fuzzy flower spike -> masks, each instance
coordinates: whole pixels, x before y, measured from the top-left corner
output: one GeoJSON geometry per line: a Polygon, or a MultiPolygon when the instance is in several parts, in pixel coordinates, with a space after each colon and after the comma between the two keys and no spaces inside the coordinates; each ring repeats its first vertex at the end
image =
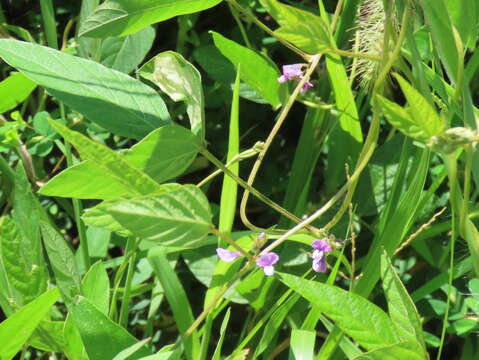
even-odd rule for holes
{"type": "Polygon", "coordinates": [[[316,240],[312,243],[312,247],[316,250],[313,251],[312,258],[313,258],[312,267],[315,272],[325,272],[327,267],[326,264],[326,254],[332,251],[331,247],[326,240],[316,240]]]}
{"type": "Polygon", "coordinates": [[[223,261],[227,262],[231,262],[233,261],[240,256],[240,253],[236,251],[231,251],[221,248],[217,248],[216,251],[219,258],[223,261]]]}
{"type": "Polygon", "coordinates": [[[256,264],[261,267],[262,267],[265,275],[268,276],[272,276],[274,273],[274,264],[279,261],[279,256],[275,253],[274,252],[270,252],[262,255],[257,259],[256,264]]]}
{"type": "MultiPolygon", "coordinates": [[[[303,70],[301,69],[305,66],[302,64],[291,64],[289,65],[285,65],[282,67],[283,73],[278,79],[278,82],[283,83],[290,80],[298,82],[302,80],[304,77],[303,70]]],[[[301,92],[304,92],[309,88],[314,86],[311,82],[307,82],[301,87],[301,92]]]]}

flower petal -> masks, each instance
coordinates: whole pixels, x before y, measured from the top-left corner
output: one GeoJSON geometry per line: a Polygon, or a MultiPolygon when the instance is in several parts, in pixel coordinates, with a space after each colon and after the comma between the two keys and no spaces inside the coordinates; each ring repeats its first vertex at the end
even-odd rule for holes
{"type": "Polygon", "coordinates": [[[326,240],[322,239],[321,240],[317,240],[313,241],[312,246],[314,249],[325,252],[329,252],[333,250],[332,249],[328,242],[326,240]]]}
{"type": "Polygon", "coordinates": [[[231,262],[233,261],[240,256],[240,253],[239,252],[231,251],[221,248],[217,248],[216,251],[219,258],[223,261],[227,262],[231,262]]]}
{"type": "Polygon", "coordinates": [[[312,267],[315,272],[322,273],[326,271],[327,270],[327,266],[324,257],[323,259],[317,260],[313,259],[312,266],[312,267]]]}
{"type": "Polygon", "coordinates": [[[270,276],[274,275],[274,266],[264,266],[263,269],[264,273],[266,276],[270,276]]]}
{"type": "Polygon", "coordinates": [[[271,252],[261,255],[258,260],[257,258],[256,264],[261,267],[270,266],[274,265],[279,259],[279,257],[276,253],[272,252],[271,252]]]}

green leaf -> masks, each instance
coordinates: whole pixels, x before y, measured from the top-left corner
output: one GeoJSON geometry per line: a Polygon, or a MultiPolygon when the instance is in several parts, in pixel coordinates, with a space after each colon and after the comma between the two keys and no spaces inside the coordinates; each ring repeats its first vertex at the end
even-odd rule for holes
{"type": "Polygon", "coordinates": [[[291,346],[291,351],[293,355],[293,360],[314,360],[314,349],[316,334],[314,331],[310,331],[297,329],[292,330],[290,346],[291,346]]]}
{"type": "Polygon", "coordinates": [[[159,95],[151,88],[137,80],[117,71],[109,69],[98,63],[80,58],[43,46],[7,39],[0,39],[0,55],[7,63],[16,68],[33,81],[46,88],[49,93],[73,109],[83,114],[91,121],[116,134],[132,138],[141,138],[153,130],[170,122],[169,114],[164,103],[159,95]]]}
{"type": "Polygon", "coordinates": [[[357,357],[352,358],[355,360],[395,360],[399,359],[418,360],[423,360],[429,358],[423,354],[417,353],[417,344],[414,342],[407,341],[405,342],[401,342],[390,346],[386,346],[366,353],[357,357]]]}
{"type": "Polygon", "coordinates": [[[173,51],[169,51],[158,54],[139,69],[140,75],[153,82],[175,102],[182,101],[186,104],[192,132],[197,135],[203,142],[205,135],[204,99],[200,73],[192,64],[185,60],[183,56],[173,51]]]}
{"type": "Polygon", "coordinates": [[[395,332],[393,323],[381,309],[361,296],[346,291],[335,286],[328,285],[315,281],[303,279],[299,277],[283,273],[281,273],[280,279],[289,287],[308,300],[322,312],[335,321],[337,326],[345,333],[366,349],[371,350],[397,343],[399,339],[395,332]]]}
{"type": "Polygon", "coordinates": [[[307,53],[314,54],[326,51],[332,47],[332,37],[328,26],[321,17],[315,15],[310,12],[299,9],[295,7],[283,4],[275,0],[261,0],[260,2],[270,14],[281,26],[275,32],[276,35],[290,42],[307,53]]]}
{"type": "Polygon", "coordinates": [[[16,353],[20,351],[22,347],[28,340],[40,322],[49,312],[51,307],[59,298],[59,294],[58,289],[54,288],[43,294],[31,302],[20,309],[15,313],[0,324],[0,345],[2,360],[8,360],[13,358],[16,353]]]}
{"type": "Polygon", "coordinates": [[[39,230],[39,222],[41,217],[45,216],[38,200],[33,193],[23,165],[21,163],[17,165],[15,177],[15,196],[13,206],[14,208],[13,215],[19,235],[17,239],[16,244],[11,242],[12,248],[9,249],[15,252],[10,256],[19,257],[22,264],[23,269],[17,268],[21,272],[16,274],[17,278],[23,276],[29,276],[26,285],[28,287],[21,290],[25,303],[31,300],[44,292],[47,287],[47,280],[48,276],[44,260],[39,230]]]}
{"type": "Polygon", "coordinates": [[[219,360],[221,356],[221,351],[228,324],[230,318],[231,308],[228,308],[221,324],[220,331],[220,336],[217,343],[214,353],[211,359],[212,360],[219,360]]]}
{"type": "Polygon", "coordinates": [[[29,345],[37,349],[48,352],[64,352],[65,344],[63,335],[64,321],[52,321],[42,320],[32,335],[29,340],[29,345]]]}
{"type": "Polygon", "coordinates": [[[50,225],[46,223],[42,223],[40,227],[46,251],[51,264],[57,285],[60,290],[65,301],[71,301],[73,297],[81,293],[80,278],[76,265],[75,258],[71,249],[68,245],[63,237],[50,225]]]}
{"type": "MultiPolygon", "coordinates": [[[[224,174],[223,179],[223,183],[221,192],[219,222],[219,230],[224,233],[229,233],[232,229],[236,211],[237,195],[237,191],[238,185],[232,178],[224,174]]],[[[229,134],[228,145],[227,162],[230,162],[239,152],[239,144],[240,140],[239,129],[239,99],[240,77],[240,66],[238,66],[238,70],[234,87],[230,115],[229,134]]],[[[239,175],[239,163],[236,163],[228,168],[236,175],[239,175]]]]}
{"type": "MultiPolygon", "coordinates": [[[[193,315],[189,301],[184,289],[181,283],[173,269],[170,265],[163,247],[155,247],[148,252],[148,260],[160,282],[164,290],[166,298],[171,309],[180,333],[183,335],[194,322],[193,315]]],[[[185,349],[188,359],[195,359],[194,355],[197,354],[200,347],[198,332],[195,331],[184,341],[185,349]]]]}
{"type": "Polygon", "coordinates": [[[161,186],[143,172],[130,165],[125,158],[118,153],[101,144],[95,142],[80,133],[73,131],[62,125],[57,122],[51,121],[50,124],[69,142],[75,147],[83,158],[90,161],[96,165],[117,182],[129,189],[129,194],[140,195],[144,195],[156,192],[161,190],[161,186]]]}
{"type": "MultiPolygon", "coordinates": [[[[196,156],[200,147],[199,140],[191,131],[176,125],[167,125],[152,132],[130,149],[119,154],[130,166],[142,171],[158,182],[163,182],[174,178],[182,174],[190,165],[196,156]]],[[[88,160],[68,168],[49,181],[39,190],[42,195],[90,199],[112,199],[131,194],[132,188],[118,180],[118,176],[111,174],[93,162],[88,160]]]]}
{"type": "Polygon", "coordinates": [[[31,93],[37,86],[34,82],[21,73],[12,73],[12,74],[0,82],[0,113],[3,113],[9,110],[13,109],[19,104],[26,100],[31,93]]]}
{"type": "Polygon", "coordinates": [[[169,19],[181,15],[188,14],[204,10],[214,6],[221,2],[221,0],[137,0],[133,1],[129,0],[107,0],[97,8],[86,20],[82,25],[79,32],[79,36],[99,37],[127,35],[136,32],[145,27],[151,24],[169,19]]]}
{"type": "MultiPolygon", "coordinates": [[[[121,351],[137,343],[138,340],[117,324],[112,321],[87,299],[79,295],[69,307],[69,311],[76,327],[80,333],[81,337],[90,360],[99,360],[112,359],[121,351]]],[[[146,348],[141,348],[134,354],[130,356],[130,360],[138,359],[151,354],[146,348]]]]}
{"type": "Polygon", "coordinates": [[[285,88],[277,80],[280,74],[276,67],[270,60],[255,52],[230,40],[215,32],[211,32],[215,45],[223,55],[231,61],[236,68],[241,62],[241,79],[248,84],[275,108],[281,104],[285,95],[285,88]]]}
{"type": "Polygon", "coordinates": [[[449,77],[452,81],[456,81],[459,65],[459,54],[456,45],[452,23],[446,6],[444,0],[421,0],[420,3],[424,12],[425,17],[432,35],[432,39],[442,62],[443,63],[449,77]]]}
{"type": "Polygon", "coordinates": [[[110,284],[107,272],[102,261],[98,261],[90,268],[83,279],[81,286],[82,294],[104,314],[108,314],[109,309],[110,291],[110,284]]]}
{"type": "Polygon", "coordinates": [[[1,217],[0,220],[0,306],[6,316],[10,316],[14,311],[12,307],[11,300],[14,299],[13,289],[8,280],[7,273],[3,259],[3,255],[2,244],[5,237],[10,237],[15,234],[12,234],[9,228],[8,223],[12,222],[10,218],[6,217],[1,217]]]}
{"type": "Polygon", "coordinates": [[[109,37],[103,40],[101,46],[101,53],[100,62],[107,67],[127,74],[136,69],[137,66],[142,62],[152,46],[156,35],[155,30],[149,26],[137,33],[123,37],[109,37]]]}
{"type": "Polygon", "coordinates": [[[414,303],[408,293],[398,276],[386,252],[384,250],[381,256],[381,271],[382,285],[388,304],[389,314],[391,319],[400,333],[402,338],[405,340],[416,342],[416,346],[420,352],[422,348],[422,356],[426,358],[426,348],[420,318],[414,303]]]}
{"type": "Polygon", "coordinates": [[[462,41],[465,45],[474,48],[477,35],[477,29],[479,9],[477,1],[473,0],[448,0],[445,4],[453,24],[461,35],[462,41]],[[465,13],[469,16],[464,16],[465,13]]]}
{"type": "Polygon", "coordinates": [[[137,237],[156,242],[164,246],[188,248],[195,248],[203,245],[211,227],[211,214],[208,201],[204,194],[194,185],[179,185],[174,188],[166,190],[154,196],[115,201],[111,203],[107,210],[115,220],[137,237]]]}

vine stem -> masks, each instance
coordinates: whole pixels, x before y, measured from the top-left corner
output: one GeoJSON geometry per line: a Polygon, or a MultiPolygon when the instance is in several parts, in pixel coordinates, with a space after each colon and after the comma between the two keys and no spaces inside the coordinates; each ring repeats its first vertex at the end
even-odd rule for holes
{"type": "MultiPolygon", "coordinates": [[[[301,220],[261,193],[235,174],[228,169],[225,165],[206,149],[202,148],[200,152],[203,156],[229,176],[241,186],[246,190],[244,191],[252,194],[265,203],[283,215],[289,218],[297,223],[301,223],[301,220]]],[[[282,233],[285,231],[277,230],[267,230],[254,227],[254,231],[262,231],[270,233],[282,233]]],[[[309,230],[315,232],[319,230],[311,227],[309,230]]]]}
{"type": "MultiPolygon", "coordinates": [[[[260,152],[254,164],[247,181],[247,184],[250,189],[254,181],[265,156],[274,139],[284,122],[290,110],[301,90],[303,86],[308,80],[320,61],[322,54],[315,54],[312,58],[304,77],[297,85],[284,107],[282,109],[274,126],[265,142],[263,149],[260,152]]],[[[243,194],[240,206],[240,215],[243,223],[247,228],[258,230],[259,227],[254,226],[249,220],[246,214],[246,208],[250,192],[247,188],[243,194]]],[[[259,229],[260,231],[268,232],[264,229],[259,229]]],[[[294,220],[297,223],[301,223],[301,221],[294,220]]]]}

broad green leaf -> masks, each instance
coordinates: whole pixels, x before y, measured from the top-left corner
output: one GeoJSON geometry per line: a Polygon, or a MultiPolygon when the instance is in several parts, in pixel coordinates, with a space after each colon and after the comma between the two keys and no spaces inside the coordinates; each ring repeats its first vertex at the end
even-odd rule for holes
{"type": "Polygon", "coordinates": [[[73,297],[81,293],[80,278],[76,265],[75,258],[71,249],[66,242],[66,241],[52,226],[46,223],[42,223],[40,226],[44,244],[48,257],[49,258],[57,285],[65,301],[71,301],[73,297]]]}
{"type": "Polygon", "coordinates": [[[106,0],[90,15],[82,25],[79,32],[80,36],[99,37],[127,35],[138,31],[151,24],[162,21],[181,15],[188,14],[204,10],[214,6],[221,2],[221,0],[137,0],[133,1],[129,0],[106,0]]]}
{"type": "Polygon", "coordinates": [[[146,78],[154,83],[175,102],[181,101],[186,103],[187,109],[187,113],[190,121],[192,133],[198,135],[202,142],[205,136],[204,99],[200,73],[190,62],[186,61],[182,55],[172,51],[167,51],[157,55],[142,66],[139,71],[140,75],[146,78]]]}
{"type": "MultiPolygon", "coordinates": [[[[80,333],[81,337],[90,360],[99,360],[112,359],[121,351],[137,343],[138,340],[117,324],[112,321],[87,299],[78,295],[75,300],[69,307],[69,311],[76,327],[80,333]]],[[[151,354],[147,349],[142,348],[129,357],[130,360],[138,359],[151,354]]]]}
{"type": "Polygon", "coordinates": [[[16,167],[15,182],[15,197],[13,205],[14,208],[13,215],[18,233],[16,244],[11,243],[13,253],[10,255],[20,257],[23,269],[16,268],[22,272],[16,274],[17,279],[22,276],[28,276],[27,287],[20,291],[24,298],[25,304],[45,291],[47,287],[47,280],[48,276],[44,260],[39,230],[39,222],[41,217],[45,216],[38,200],[31,190],[31,186],[21,162],[16,167]]]}
{"type": "Polygon", "coordinates": [[[459,55],[456,46],[453,28],[445,2],[451,0],[420,0],[421,6],[424,12],[425,18],[431,32],[432,39],[442,62],[443,63],[449,77],[452,81],[456,81],[459,65],[459,55]]]}
{"type": "Polygon", "coordinates": [[[291,24],[287,24],[274,31],[275,35],[286,40],[301,49],[310,54],[315,54],[327,52],[332,46],[329,40],[328,28],[318,16],[313,20],[305,19],[305,21],[291,24]]]}
{"type": "Polygon", "coordinates": [[[148,26],[137,33],[123,37],[109,37],[103,40],[101,46],[101,53],[100,62],[107,67],[127,74],[136,69],[137,66],[142,62],[152,46],[155,38],[155,31],[152,27],[148,26]]]}
{"type": "Polygon", "coordinates": [[[395,331],[393,323],[381,309],[361,296],[346,291],[335,286],[327,285],[316,281],[303,279],[299,277],[283,273],[281,273],[280,278],[282,282],[308,300],[322,312],[334,321],[339,328],[367,350],[372,350],[381,347],[397,343],[399,339],[395,331]]]}
{"type": "Polygon", "coordinates": [[[419,125],[427,136],[430,137],[440,134],[444,131],[444,122],[430,103],[422,96],[420,92],[415,89],[404,79],[399,74],[395,74],[395,77],[399,83],[402,90],[407,100],[409,106],[407,109],[411,118],[419,125]]]}
{"type": "Polygon", "coordinates": [[[112,202],[107,211],[115,220],[134,235],[140,238],[156,242],[164,246],[191,248],[199,247],[204,243],[211,227],[211,214],[208,201],[204,194],[194,185],[184,185],[158,194],[158,195],[112,202]]]}
{"type": "MultiPolygon", "coordinates": [[[[188,298],[183,287],[174,270],[170,265],[164,247],[155,247],[148,252],[148,260],[151,265],[163,288],[166,298],[171,309],[180,334],[184,335],[187,330],[194,323],[194,318],[188,298]]],[[[188,359],[193,360],[195,359],[194,355],[198,353],[200,342],[199,344],[198,332],[194,331],[184,342],[185,350],[188,359]]]]}
{"type": "Polygon", "coordinates": [[[0,218],[0,306],[6,316],[10,316],[14,312],[11,301],[14,299],[14,290],[8,280],[7,273],[3,259],[3,255],[2,244],[5,240],[4,239],[15,235],[10,230],[11,225],[9,226],[13,222],[10,218],[5,216],[0,218]]]}
{"type": "Polygon", "coordinates": [[[284,98],[285,88],[277,80],[280,74],[275,65],[268,59],[252,50],[240,45],[235,42],[224,37],[218,33],[212,32],[213,39],[216,46],[224,56],[230,60],[237,69],[241,62],[241,79],[248,84],[275,108],[281,104],[284,98]]]}
{"type": "Polygon", "coordinates": [[[314,331],[310,331],[297,329],[292,330],[290,346],[291,346],[291,351],[293,355],[293,360],[314,360],[314,349],[316,334],[314,331]]]}
{"type": "Polygon", "coordinates": [[[465,45],[474,48],[477,35],[477,30],[479,5],[476,0],[448,0],[445,4],[453,24],[461,35],[462,41],[465,45]],[[467,14],[467,16],[463,15],[467,14]]]}
{"type": "MultiPolygon", "coordinates": [[[[223,183],[221,192],[219,222],[219,230],[224,233],[230,233],[232,229],[236,211],[237,195],[237,191],[238,185],[232,178],[224,174],[223,179],[223,183]]],[[[240,140],[239,125],[239,98],[240,76],[240,66],[238,66],[238,70],[234,87],[230,113],[229,134],[228,145],[227,162],[230,162],[235,156],[239,154],[239,144],[240,140]]],[[[239,163],[236,163],[228,168],[236,175],[239,175],[239,163]]]]}
{"type": "Polygon", "coordinates": [[[91,208],[86,210],[82,216],[83,221],[88,225],[110,231],[111,232],[116,232],[124,236],[129,236],[133,234],[117,222],[111,215],[108,210],[111,205],[115,203],[115,200],[106,200],[91,208]]]}
{"type": "Polygon", "coordinates": [[[132,138],[142,138],[148,133],[157,128],[170,123],[169,114],[161,97],[151,88],[137,80],[125,74],[109,69],[98,63],[77,57],[43,46],[7,39],[0,39],[0,55],[7,63],[16,68],[33,81],[42,86],[53,96],[94,122],[113,133],[132,138]]]}
{"type": "Polygon", "coordinates": [[[110,284],[107,272],[102,261],[97,261],[88,271],[82,281],[81,288],[83,295],[104,314],[108,314],[110,295],[110,284]]]}
{"type": "Polygon", "coordinates": [[[64,322],[62,321],[52,321],[42,320],[32,335],[29,340],[29,345],[37,349],[48,352],[60,352],[64,351],[65,345],[63,334],[64,322]]]}
{"type": "Polygon", "coordinates": [[[404,342],[399,342],[395,344],[389,346],[385,346],[368,352],[361,355],[352,359],[357,360],[396,360],[400,359],[417,360],[423,360],[429,358],[423,354],[417,352],[417,343],[410,341],[406,341],[404,342]]]}
{"type": "Polygon", "coordinates": [[[161,186],[139,169],[130,165],[123,156],[105,146],[95,142],[80,133],[73,131],[62,125],[57,122],[51,121],[50,124],[69,142],[75,147],[83,158],[92,162],[100,168],[111,177],[115,178],[115,181],[130,189],[129,194],[140,195],[144,195],[156,192],[160,190],[161,186]]]}
{"type": "Polygon", "coordinates": [[[64,327],[63,332],[65,343],[65,354],[69,359],[74,360],[89,360],[84,347],[80,334],[73,321],[70,313],[68,313],[66,318],[64,327]]]}
{"type": "Polygon", "coordinates": [[[15,313],[0,324],[0,338],[1,360],[11,360],[19,350],[20,351],[22,347],[28,340],[40,322],[49,312],[51,307],[59,298],[59,294],[58,289],[54,288],[43,294],[28,304],[21,308],[15,313]]]}
{"type": "Polygon", "coordinates": [[[12,73],[12,74],[0,82],[0,114],[15,108],[19,104],[26,100],[31,93],[37,86],[34,82],[21,73],[12,73]]]}
{"type": "Polygon", "coordinates": [[[275,32],[276,35],[290,42],[308,53],[313,54],[324,52],[333,47],[332,42],[332,38],[328,26],[321,17],[315,15],[310,12],[296,8],[292,6],[286,5],[275,0],[260,0],[261,3],[270,14],[281,26],[275,32]]]}
{"type": "MultiPolygon", "coordinates": [[[[130,149],[119,154],[131,166],[142,171],[158,182],[163,182],[174,178],[182,174],[190,165],[196,156],[200,146],[198,138],[190,131],[177,125],[167,125],[152,132],[130,149]]],[[[112,199],[131,194],[132,188],[121,181],[117,177],[91,161],[88,160],[68,168],[56,176],[44,185],[39,192],[43,195],[92,199],[112,199]]]]}
{"type": "Polygon", "coordinates": [[[388,304],[389,316],[400,333],[403,339],[409,341],[416,342],[418,350],[422,349],[422,355],[426,358],[426,348],[420,318],[414,303],[408,293],[398,276],[386,252],[384,250],[381,257],[381,271],[382,285],[388,304]]]}
{"type": "Polygon", "coordinates": [[[24,240],[19,231],[15,222],[10,217],[5,217],[0,225],[0,243],[2,260],[4,268],[7,285],[11,292],[11,300],[17,306],[22,306],[38,296],[39,294],[43,293],[46,288],[46,273],[40,274],[41,267],[37,267],[32,263],[28,257],[23,255],[24,240]]]}
{"type": "MultiPolygon", "coordinates": [[[[100,59],[101,47],[101,39],[97,39],[84,37],[77,37],[78,45],[78,51],[80,56],[84,58],[88,58],[96,60],[100,59]]],[[[78,20],[77,28],[77,32],[86,20],[91,14],[100,4],[100,0],[81,0],[81,8],[78,20]]]]}

